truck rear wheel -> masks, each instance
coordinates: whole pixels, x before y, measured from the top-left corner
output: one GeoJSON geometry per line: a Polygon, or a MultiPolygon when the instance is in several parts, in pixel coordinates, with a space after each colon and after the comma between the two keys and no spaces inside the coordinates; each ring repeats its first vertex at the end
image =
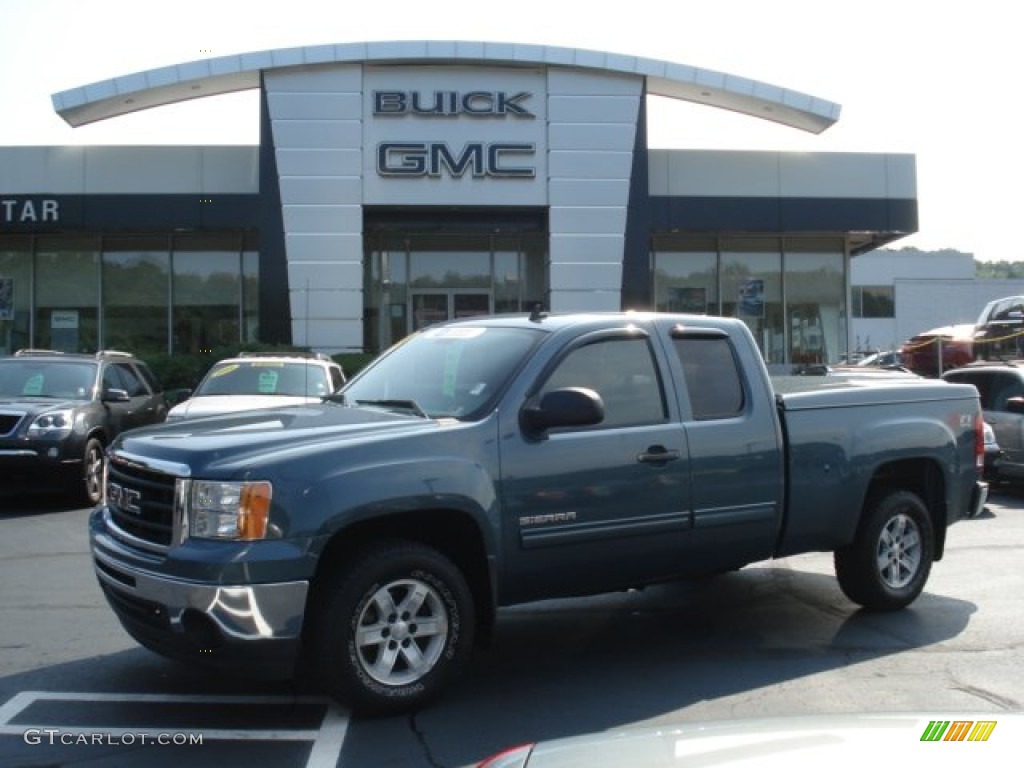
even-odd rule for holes
{"type": "Polygon", "coordinates": [[[872,610],[883,611],[900,609],[914,601],[922,591],[929,575],[934,556],[934,541],[933,526],[927,508],[918,495],[909,491],[897,490],[871,497],[865,509],[865,517],[854,543],[834,554],[835,569],[840,588],[850,600],[872,610]]]}
{"type": "Polygon", "coordinates": [[[363,551],[350,565],[337,572],[314,620],[315,670],[328,693],[357,713],[374,715],[391,714],[420,708],[435,698],[466,663],[472,648],[474,620],[472,598],[464,577],[454,564],[435,549],[413,542],[396,541],[379,543],[363,551]]]}

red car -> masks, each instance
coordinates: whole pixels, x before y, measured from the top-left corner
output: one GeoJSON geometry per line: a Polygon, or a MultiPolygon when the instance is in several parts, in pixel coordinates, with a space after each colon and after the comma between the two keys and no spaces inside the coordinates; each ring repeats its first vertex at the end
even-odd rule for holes
{"type": "Polygon", "coordinates": [[[974,357],[973,344],[974,324],[962,324],[935,328],[912,337],[899,348],[903,366],[920,375],[936,377],[948,370],[962,366],[973,361],[974,357]],[[939,353],[941,347],[941,366],[939,353]]]}

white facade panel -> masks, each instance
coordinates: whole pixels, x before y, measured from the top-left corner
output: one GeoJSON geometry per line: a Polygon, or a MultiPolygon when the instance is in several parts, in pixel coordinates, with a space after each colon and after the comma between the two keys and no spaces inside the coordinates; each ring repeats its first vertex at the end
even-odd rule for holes
{"type": "Polygon", "coordinates": [[[313,120],[330,119],[339,120],[358,119],[361,114],[361,96],[358,92],[338,93],[295,92],[277,92],[268,94],[269,111],[279,120],[313,120]]]}
{"type": "Polygon", "coordinates": [[[201,164],[202,181],[200,191],[209,194],[257,194],[259,190],[259,158],[258,147],[207,147],[202,149],[201,164]]]}
{"type": "Polygon", "coordinates": [[[550,172],[553,178],[597,179],[614,179],[629,178],[631,174],[632,153],[631,148],[616,152],[577,151],[563,150],[550,152],[550,172]]]}
{"type": "Polygon", "coordinates": [[[132,146],[108,147],[94,146],[86,149],[85,180],[84,194],[141,194],[158,192],[165,194],[188,194],[201,190],[202,170],[202,149],[198,147],[136,147],[132,146]],[[144,175],[138,172],[140,167],[145,167],[147,171],[144,175]]]}
{"type": "Polygon", "coordinates": [[[344,234],[298,233],[285,231],[286,247],[289,258],[289,265],[293,262],[340,262],[347,261],[362,262],[362,238],[360,232],[352,232],[344,234]]]}
{"type": "Polygon", "coordinates": [[[653,150],[649,153],[650,165],[650,194],[655,195],[711,197],[776,197],[780,191],[779,154],[774,152],[724,151],[653,150]]]}
{"type": "Polygon", "coordinates": [[[885,155],[858,153],[779,153],[780,180],[779,193],[786,197],[836,197],[859,198],[885,198],[889,192],[886,188],[887,170],[885,155]]]}
{"type": "MultiPolygon", "coordinates": [[[[363,341],[361,319],[346,316],[326,319],[312,319],[308,322],[301,319],[296,320],[292,325],[294,343],[309,347],[328,354],[362,351],[363,341]]],[[[361,308],[361,293],[359,303],[361,308]]]]}
{"type": "Polygon", "coordinates": [[[85,147],[50,147],[40,146],[36,147],[0,147],[0,191],[4,194],[81,194],[85,187],[85,147]]]}
{"type": "Polygon", "coordinates": [[[582,122],[552,125],[549,131],[549,150],[554,151],[566,149],[600,151],[614,150],[626,146],[631,146],[635,137],[635,124],[599,124],[582,122]]]}
{"type": "Polygon", "coordinates": [[[558,254],[558,260],[552,258],[552,269],[554,264],[587,263],[622,264],[622,252],[624,241],[623,235],[566,234],[560,233],[551,237],[551,251],[558,254]]]}
{"type": "Polygon", "coordinates": [[[626,220],[626,209],[619,207],[577,206],[573,207],[557,206],[552,205],[549,214],[550,228],[564,235],[572,234],[603,235],[613,235],[620,238],[625,230],[626,220]]]}
{"type": "Polygon", "coordinates": [[[607,311],[611,312],[620,310],[621,291],[617,288],[613,290],[589,290],[583,291],[561,290],[551,292],[551,311],[564,313],[579,312],[596,312],[607,311]]]}
{"type": "Polygon", "coordinates": [[[327,203],[338,205],[360,205],[362,197],[362,184],[360,178],[353,176],[326,176],[322,177],[294,176],[281,177],[280,183],[282,198],[288,200],[291,205],[315,205],[327,203]]]}
{"type": "Polygon", "coordinates": [[[607,76],[555,68],[548,73],[551,112],[548,131],[558,138],[557,147],[553,141],[549,164],[550,186],[561,197],[588,184],[601,185],[591,193],[604,201],[598,213],[581,211],[583,201],[570,201],[570,205],[553,207],[549,214],[550,230],[550,293],[552,310],[565,311],[580,307],[581,297],[586,296],[586,307],[616,309],[620,307],[625,234],[636,125],[643,96],[643,80],[639,77],[607,76]],[[592,125],[606,127],[595,129],[603,137],[598,149],[587,135],[592,125]],[[624,123],[628,130],[619,130],[624,123]]]}
{"type": "MultiPolygon", "coordinates": [[[[307,289],[310,294],[316,291],[351,293],[359,292],[361,302],[362,268],[360,262],[321,262],[289,262],[288,271],[290,294],[301,298],[297,304],[293,301],[292,310],[292,317],[304,316],[307,289]]],[[[358,315],[362,315],[362,307],[360,303],[358,315]]]]}
{"type": "Polygon", "coordinates": [[[283,216],[285,231],[307,234],[344,234],[360,231],[362,224],[362,210],[360,206],[332,205],[284,205],[283,216]]]}
{"type": "Polygon", "coordinates": [[[275,152],[279,176],[283,178],[289,176],[350,177],[361,178],[362,164],[362,151],[357,147],[347,149],[286,149],[275,152]]]}
{"type": "Polygon", "coordinates": [[[886,154],[887,186],[888,194],[893,198],[912,199],[917,199],[917,189],[916,156],[908,154],[886,154]]]}
{"type": "Polygon", "coordinates": [[[300,149],[312,148],[321,149],[343,149],[361,146],[362,128],[360,121],[350,120],[274,120],[273,127],[275,146],[280,150],[295,148],[300,149]]]}
{"type": "Polygon", "coordinates": [[[629,179],[551,179],[549,186],[549,201],[552,206],[621,206],[628,199],[630,183],[629,179]]]}
{"type": "Polygon", "coordinates": [[[635,127],[638,116],[639,102],[635,96],[611,96],[585,97],[566,95],[549,97],[548,104],[549,119],[554,123],[561,122],[584,122],[591,123],[600,122],[628,124],[635,127]]]}

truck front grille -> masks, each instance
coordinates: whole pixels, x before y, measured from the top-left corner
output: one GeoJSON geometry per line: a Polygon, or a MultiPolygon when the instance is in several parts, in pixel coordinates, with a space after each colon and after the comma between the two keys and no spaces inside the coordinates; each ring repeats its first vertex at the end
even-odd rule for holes
{"type": "Polygon", "coordinates": [[[173,541],[175,524],[176,477],[133,462],[120,460],[114,454],[107,463],[107,504],[112,520],[116,527],[133,538],[164,548],[170,547],[173,541]]]}

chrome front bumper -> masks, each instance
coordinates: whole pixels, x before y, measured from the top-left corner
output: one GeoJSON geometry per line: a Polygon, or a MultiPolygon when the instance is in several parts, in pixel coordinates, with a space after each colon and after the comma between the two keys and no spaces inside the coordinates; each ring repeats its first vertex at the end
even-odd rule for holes
{"type": "Polygon", "coordinates": [[[300,651],[302,625],[309,585],[306,581],[244,585],[216,585],[184,581],[153,573],[114,557],[94,542],[92,550],[95,572],[106,597],[122,625],[130,635],[147,648],[166,656],[228,668],[251,668],[269,676],[288,677],[294,671],[300,651]]]}

